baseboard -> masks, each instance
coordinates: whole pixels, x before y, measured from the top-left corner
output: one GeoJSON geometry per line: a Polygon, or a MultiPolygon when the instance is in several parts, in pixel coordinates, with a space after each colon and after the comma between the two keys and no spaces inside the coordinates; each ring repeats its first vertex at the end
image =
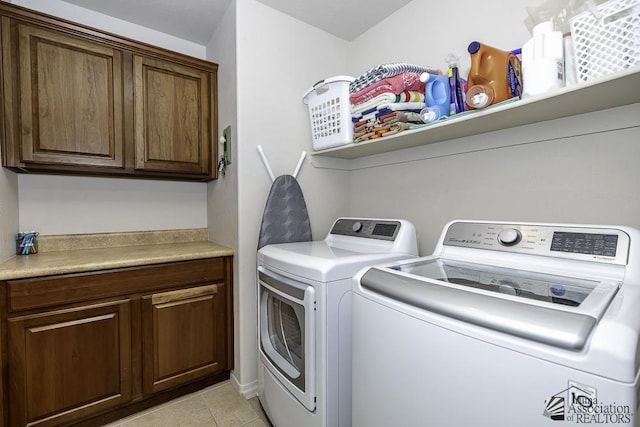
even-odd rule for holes
{"type": "Polygon", "coordinates": [[[247,399],[255,397],[258,393],[257,380],[247,384],[240,384],[240,383],[235,375],[235,371],[230,374],[230,381],[234,388],[242,395],[247,399]]]}

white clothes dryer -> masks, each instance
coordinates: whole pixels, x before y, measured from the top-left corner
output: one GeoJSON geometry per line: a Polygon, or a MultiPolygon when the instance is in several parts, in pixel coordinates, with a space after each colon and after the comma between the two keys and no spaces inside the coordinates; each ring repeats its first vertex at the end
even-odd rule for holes
{"type": "Polygon", "coordinates": [[[258,250],[258,391],[259,399],[274,427],[351,427],[351,284],[354,275],[364,267],[417,256],[417,240],[414,226],[408,221],[396,219],[376,219],[338,218],[323,241],[316,241],[268,245],[258,250]]]}
{"type": "Polygon", "coordinates": [[[640,231],[628,227],[563,224],[534,224],[491,222],[457,221],[447,224],[432,256],[364,269],[354,278],[353,313],[353,427],[421,426],[558,427],[583,424],[640,426],[640,418],[637,414],[640,364],[640,231]]]}

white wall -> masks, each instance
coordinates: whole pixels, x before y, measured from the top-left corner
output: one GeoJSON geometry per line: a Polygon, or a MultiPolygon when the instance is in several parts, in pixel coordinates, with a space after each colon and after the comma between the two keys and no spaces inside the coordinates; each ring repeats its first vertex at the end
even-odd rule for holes
{"type": "MultiPolygon", "coordinates": [[[[95,177],[63,177],[43,175],[30,175],[18,174],[19,224],[20,229],[34,229],[43,234],[63,234],[198,228],[206,228],[207,185],[202,183],[175,182],[131,179],[115,179],[95,177]]],[[[200,45],[66,3],[59,0],[14,0],[13,3],[151,44],[201,58],[205,57],[206,47],[200,45]]],[[[0,193],[4,202],[4,194],[0,193]]]]}
{"type": "Polygon", "coordinates": [[[640,103],[630,106],[434,144],[378,157],[374,159],[363,159],[352,173],[351,213],[355,215],[374,215],[406,218],[415,224],[419,235],[419,247],[421,255],[431,254],[443,227],[450,220],[461,219],[616,224],[640,227],[640,169],[636,166],[640,153],[640,103]]]}
{"type": "MultiPolygon", "coordinates": [[[[240,261],[237,252],[239,245],[238,206],[238,134],[237,105],[237,72],[236,49],[236,1],[233,0],[226,11],[207,48],[207,59],[219,64],[218,73],[218,132],[220,136],[226,126],[231,126],[231,163],[227,168],[225,175],[219,175],[218,180],[210,182],[208,186],[207,214],[210,239],[215,240],[236,250],[234,261],[235,282],[233,291],[234,311],[234,363],[235,369],[232,376],[238,387],[242,388],[243,380],[239,379],[243,371],[241,357],[244,353],[240,331],[246,330],[246,315],[242,315],[241,304],[243,293],[240,292],[238,276],[240,261]]],[[[224,147],[219,145],[220,156],[224,147]]]]}
{"type": "MultiPolygon", "coordinates": [[[[311,144],[308,113],[301,99],[306,90],[320,79],[344,73],[344,66],[348,59],[348,43],[279,12],[253,0],[237,0],[237,102],[238,108],[236,169],[238,184],[238,209],[239,239],[237,251],[239,266],[236,276],[239,315],[238,338],[241,359],[235,373],[248,394],[255,387],[257,351],[256,322],[256,251],[261,218],[271,183],[256,149],[261,144],[276,176],[293,172],[302,151],[311,151],[311,144]]],[[[323,238],[335,217],[348,214],[348,181],[346,172],[314,168],[307,159],[299,174],[298,180],[304,194],[315,238],[323,238]]]]}
{"type": "MultiPolygon", "coordinates": [[[[414,221],[417,228],[421,255],[430,254],[446,221],[460,218],[471,219],[617,224],[640,228],[640,170],[637,166],[640,150],[636,141],[640,141],[640,103],[631,106],[430,145],[409,150],[358,160],[351,175],[350,214],[401,217],[414,221]]],[[[518,0],[511,2],[459,0],[454,8],[415,0],[352,43],[351,67],[361,72],[376,64],[400,60],[427,65],[444,66],[444,56],[449,52],[465,52],[469,42],[476,40],[504,49],[511,49],[519,46],[531,36],[522,22],[526,15],[524,8],[531,0],[518,0]],[[424,43],[399,43],[386,33],[388,28],[403,28],[404,40],[424,40],[424,43]],[[408,25],[417,16],[425,17],[425,25],[417,27],[408,25]],[[452,21],[457,23],[454,30],[450,28],[452,21]],[[439,19],[426,19],[431,15],[439,19]]]]}
{"type": "Polygon", "coordinates": [[[20,230],[35,230],[44,235],[88,233],[163,230],[207,227],[206,206],[206,183],[197,183],[170,181],[152,181],[111,178],[92,178],[61,176],[44,176],[27,174],[19,176],[20,230]]]}
{"type": "Polygon", "coordinates": [[[0,168],[0,262],[15,255],[15,233],[19,230],[18,219],[18,186],[16,174],[4,168],[0,168]]]}
{"type": "Polygon", "coordinates": [[[193,42],[182,39],[154,30],[84,8],[59,0],[2,0],[18,5],[85,25],[143,42],[199,58],[204,58],[206,54],[206,47],[193,42]]]}
{"type": "MultiPolygon", "coordinates": [[[[210,234],[216,238],[219,242],[236,248],[238,240],[238,133],[237,106],[236,24],[236,1],[233,0],[227,10],[207,47],[207,59],[218,64],[218,137],[222,135],[225,127],[231,126],[231,162],[224,175],[219,174],[218,180],[213,181],[208,184],[208,219],[210,234]]],[[[223,145],[218,145],[219,157],[223,154],[223,145]]]]}
{"type": "Polygon", "coordinates": [[[439,68],[446,72],[445,57],[452,52],[459,57],[461,72],[468,73],[470,61],[467,50],[469,43],[476,40],[503,50],[511,50],[519,47],[531,37],[523,22],[527,15],[525,8],[533,0],[488,0],[480,2],[472,0],[459,0],[454,3],[414,0],[353,41],[350,50],[349,70],[355,77],[375,65],[392,62],[406,62],[439,68]]]}

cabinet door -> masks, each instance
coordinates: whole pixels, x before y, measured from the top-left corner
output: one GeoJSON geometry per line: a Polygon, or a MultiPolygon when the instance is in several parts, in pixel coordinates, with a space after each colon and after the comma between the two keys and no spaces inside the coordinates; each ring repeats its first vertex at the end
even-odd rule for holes
{"type": "Polygon", "coordinates": [[[131,371],[130,308],[129,300],[101,304],[8,319],[9,399],[11,425],[51,426],[65,424],[131,400],[131,371]]]}
{"type": "Polygon", "coordinates": [[[226,369],[226,322],[225,299],[219,289],[223,289],[223,285],[212,284],[189,289],[160,293],[143,297],[142,302],[143,346],[143,392],[147,394],[162,390],[200,378],[226,369]]]}
{"type": "Polygon", "coordinates": [[[122,125],[123,108],[122,103],[122,53],[112,48],[55,32],[18,23],[18,55],[21,132],[21,161],[28,163],[117,167],[124,168],[124,141],[122,125]]]}
{"type": "Polygon", "coordinates": [[[169,61],[139,56],[134,56],[134,122],[135,134],[136,170],[157,171],[202,175],[210,175],[212,171],[211,164],[213,108],[212,93],[213,77],[212,73],[174,63],[169,61]]]}

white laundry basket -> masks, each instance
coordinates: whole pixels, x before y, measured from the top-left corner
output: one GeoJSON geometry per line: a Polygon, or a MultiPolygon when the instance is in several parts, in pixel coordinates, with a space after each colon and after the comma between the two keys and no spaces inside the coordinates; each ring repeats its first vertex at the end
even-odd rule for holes
{"type": "Polygon", "coordinates": [[[328,78],[317,83],[304,94],[303,101],[308,106],[313,146],[314,150],[321,150],[347,144],[353,142],[353,124],[351,120],[351,107],[349,99],[349,84],[354,81],[354,77],[344,76],[328,78]]]}
{"type": "Polygon", "coordinates": [[[640,64],[640,0],[610,0],[598,6],[592,6],[590,10],[577,15],[569,20],[574,45],[576,70],[578,81],[585,81],[640,64]]]}

